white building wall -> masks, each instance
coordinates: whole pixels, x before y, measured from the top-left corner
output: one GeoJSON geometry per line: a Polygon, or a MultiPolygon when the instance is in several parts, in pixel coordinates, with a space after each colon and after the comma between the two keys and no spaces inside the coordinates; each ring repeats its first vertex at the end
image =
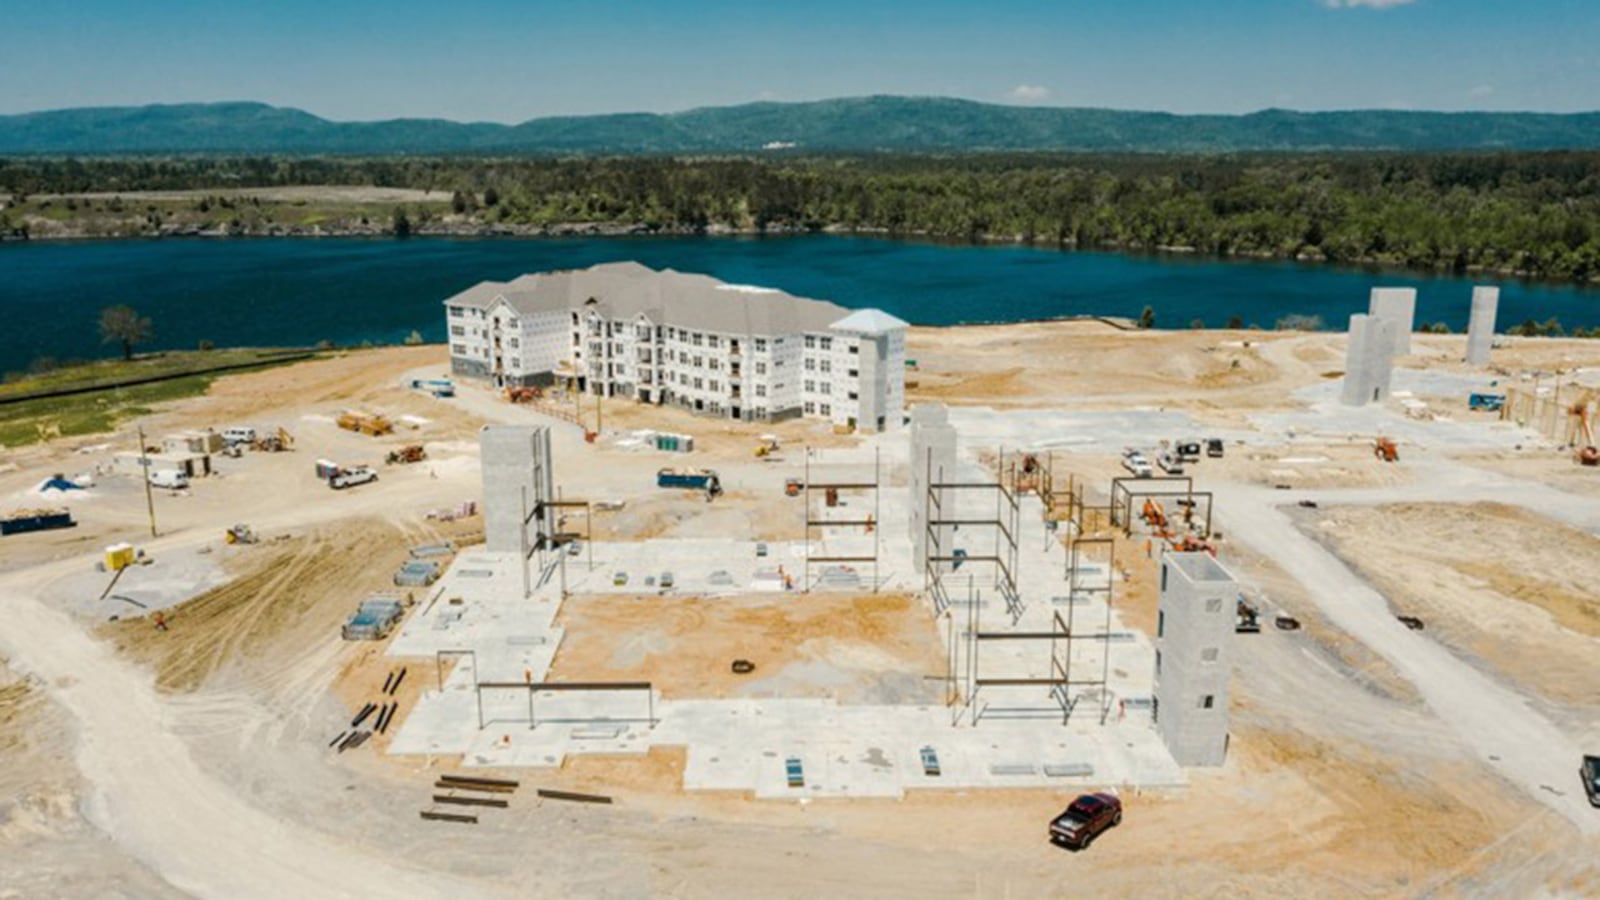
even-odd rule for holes
{"type": "Polygon", "coordinates": [[[1475,286],[1472,293],[1469,322],[1466,360],[1470,365],[1488,365],[1495,331],[1500,288],[1491,286],[1475,286]]]}

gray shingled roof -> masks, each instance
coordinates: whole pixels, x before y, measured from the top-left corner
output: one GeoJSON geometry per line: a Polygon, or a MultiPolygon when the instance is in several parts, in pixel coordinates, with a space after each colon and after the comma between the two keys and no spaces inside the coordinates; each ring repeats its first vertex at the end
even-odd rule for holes
{"type": "Polygon", "coordinates": [[[501,296],[521,314],[583,308],[593,298],[602,314],[614,320],[631,319],[643,313],[655,323],[698,330],[737,334],[776,334],[827,331],[831,324],[849,315],[851,311],[831,302],[796,297],[774,289],[730,285],[706,275],[651,269],[635,262],[606,263],[581,270],[566,270],[525,275],[508,282],[483,282],[444,301],[447,305],[486,308],[501,296]]]}

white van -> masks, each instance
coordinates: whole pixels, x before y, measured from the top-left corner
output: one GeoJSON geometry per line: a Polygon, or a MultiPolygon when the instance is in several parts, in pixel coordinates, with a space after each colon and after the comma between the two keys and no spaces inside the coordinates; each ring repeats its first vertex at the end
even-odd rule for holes
{"type": "Polygon", "coordinates": [[[184,472],[174,469],[151,470],[148,476],[149,484],[154,487],[174,490],[187,489],[189,485],[189,478],[184,472]]]}
{"type": "Polygon", "coordinates": [[[256,432],[253,427],[235,426],[223,430],[222,435],[224,442],[229,445],[246,444],[253,444],[256,440],[256,432]]]}

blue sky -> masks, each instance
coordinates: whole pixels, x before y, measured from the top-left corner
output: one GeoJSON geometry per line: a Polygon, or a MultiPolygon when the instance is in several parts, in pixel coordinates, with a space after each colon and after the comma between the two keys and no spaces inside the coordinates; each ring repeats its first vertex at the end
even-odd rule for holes
{"type": "Polygon", "coordinates": [[[205,0],[0,0],[0,114],[72,106],[256,99],[343,120],[419,116],[514,122],[541,115],[674,110],[763,99],[800,100],[879,93],[956,96],[998,102],[1234,113],[1275,106],[1303,109],[1373,108],[1586,110],[1600,108],[1600,0],[1055,0],[1051,2],[874,2],[870,0],[583,2],[456,0],[452,3],[205,0]]]}

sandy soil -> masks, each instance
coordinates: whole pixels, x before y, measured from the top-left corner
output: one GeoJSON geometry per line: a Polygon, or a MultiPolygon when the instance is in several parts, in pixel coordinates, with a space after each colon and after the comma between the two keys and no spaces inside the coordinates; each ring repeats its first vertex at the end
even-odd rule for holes
{"type": "Polygon", "coordinates": [[[1369,508],[1344,507],[1327,511],[1314,532],[1386,594],[1396,613],[1422,617],[1428,629],[1459,652],[1484,661],[1505,677],[1535,694],[1562,703],[1593,704],[1600,693],[1600,672],[1594,665],[1600,646],[1600,539],[1517,509],[1488,503],[1456,508],[1432,503],[1369,508]]]}
{"type": "Polygon", "coordinates": [[[816,593],[799,601],[788,594],[724,598],[695,598],[671,596],[576,596],[565,601],[558,623],[566,632],[551,671],[551,680],[649,680],[672,699],[741,696],[819,696],[852,703],[938,702],[947,663],[935,625],[922,604],[908,595],[892,594],[849,596],[816,593]],[[750,659],[758,668],[748,675],[734,675],[729,668],[734,659],[750,659]]]}
{"type": "MultiPolygon", "coordinates": [[[[0,620],[0,647],[24,640],[45,680],[0,693],[0,780],[0,797],[43,791],[45,808],[69,807],[91,781],[123,818],[59,825],[18,842],[0,825],[0,887],[50,885],[49,872],[83,872],[62,894],[158,896],[203,869],[155,836],[229,834],[249,822],[257,841],[217,849],[239,880],[291,859],[331,878],[341,857],[392,868],[412,894],[511,895],[530,884],[568,895],[775,896],[1049,896],[1071,891],[1146,896],[1519,895],[1600,890],[1593,846],[1501,779],[1430,711],[1391,666],[1320,614],[1290,573],[1224,538],[1222,552],[1269,608],[1300,617],[1304,630],[1255,635],[1239,644],[1233,759],[1180,792],[1129,795],[1129,821],[1085,854],[1061,854],[1041,841],[1043,823],[1071,797],[1053,791],[920,793],[899,802],[827,802],[800,806],[680,792],[681,750],[623,759],[577,758],[559,772],[519,773],[526,786],[565,786],[616,794],[611,810],[540,803],[527,792],[470,834],[417,821],[433,776],[458,760],[390,760],[367,749],[338,756],[325,746],[396,667],[373,646],[336,641],[336,624],[367,591],[384,589],[407,544],[482,527],[471,520],[448,532],[421,514],[477,495],[472,437],[481,425],[519,412],[426,398],[399,386],[407,372],[444,370],[440,347],[381,350],[219,380],[208,396],[175,404],[144,421],[146,429],[281,423],[298,437],[295,453],[245,456],[183,498],[162,498],[163,546],[218,544],[223,526],[246,517],[270,542],[227,552],[236,580],[171,611],[165,634],[140,619],[106,629],[114,657],[76,639],[30,595],[36,580],[81,571],[102,544],[143,528],[142,494],[109,483],[78,531],[8,539],[1,567],[18,620],[0,620]],[[309,476],[311,460],[377,461],[391,446],[427,442],[428,465],[384,470],[380,484],[334,495],[309,476]],[[325,420],[347,406],[426,418],[426,426],[378,440],[338,431],[325,420]],[[146,807],[179,824],[148,829],[129,812],[146,807]],[[77,760],[68,760],[72,720],[88,730],[77,760]],[[34,699],[49,692],[68,700],[65,711],[34,699]],[[127,760],[108,750],[127,740],[127,760]]],[[[674,696],[717,696],[767,690],[844,697],[920,690],[945,664],[933,627],[912,598],[883,596],[773,605],[768,598],[574,598],[553,677],[648,677],[674,696]],[[726,667],[737,656],[757,662],[755,675],[737,679],[726,667]]],[[[1427,620],[1430,633],[1553,701],[1588,703],[1554,683],[1567,678],[1592,697],[1594,551],[1583,536],[1511,509],[1325,508],[1333,547],[1370,561],[1362,573],[1427,620]],[[1485,567],[1484,546],[1512,562],[1485,567]]],[[[1323,379],[1343,365],[1342,336],[1256,333],[1123,333],[1084,323],[913,331],[913,398],[1021,406],[1181,406],[1218,423],[1243,423],[1243,412],[1292,406],[1291,390],[1323,379]]],[[[792,537],[798,513],[780,485],[798,467],[800,447],[853,443],[812,422],[751,429],[618,402],[605,406],[605,436],[594,446],[563,432],[575,495],[629,500],[624,510],[595,517],[597,534],[635,538],[717,532],[792,537]],[[740,483],[717,503],[648,488],[656,467],[711,462],[740,483]],[[683,459],[616,448],[613,437],[636,427],[694,433],[702,450],[683,459]],[[752,454],[759,433],[779,432],[786,462],[758,464],[752,454]]],[[[1406,466],[1384,466],[1357,444],[1233,454],[1201,477],[1264,486],[1287,464],[1298,488],[1411,485],[1406,466]]],[[[1136,536],[1117,547],[1127,578],[1119,605],[1131,628],[1154,628],[1154,570],[1136,536]]],[[[83,440],[9,456],[4,491],[77,466],[83,440]]],[[[1504,366],[1550,365],[1600,349],[1591,343],[1519,341],[1496,356],[1504,366]]],[[[1461,338],[1419,337],[1411,363],[1453,372],[1461,338]]],[[[1111,458],[1075,457],[1072,464],[1102,485],[1118,468],[1111,458]]],[[[400,696],[402,717],[433,674],[413,667],[400,696]]]]}

